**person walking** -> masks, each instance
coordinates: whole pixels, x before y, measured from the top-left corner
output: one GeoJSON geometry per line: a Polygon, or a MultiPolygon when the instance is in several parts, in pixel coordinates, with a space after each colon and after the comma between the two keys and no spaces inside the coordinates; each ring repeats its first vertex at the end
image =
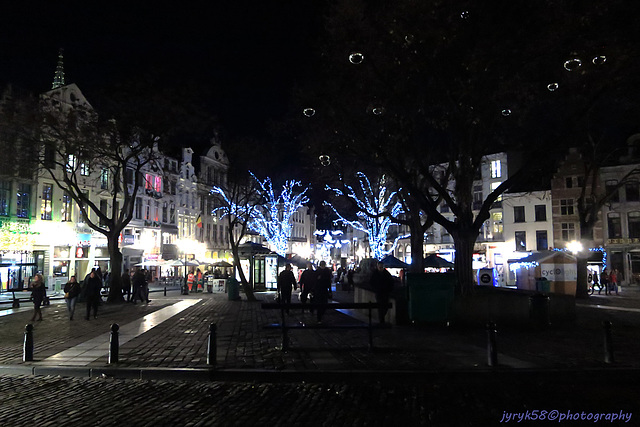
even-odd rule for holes
{"type": "MultiPolygon", "coordinates": [[[[277,290],[280,296],[280,302],[282,303],[291,304],[292,288],[297,290],[297,283],[293,273],[291,264],[287,263],[284,270],[278,275],[277,284],[277,290]]],[[[288,308],[285,312],[289,313],[288,308]]]]}
{"type": "Polygon", "coordinates": [[[600,280],[601,286],[598,293],[600,295],[602,287],[604,287],[605,293],[605,295],[609,295],[609,275],[606,268],[604,268],[600,276],[600,280]]]}
{"type": "MultiPolygon", "coordinates": [[[[302,273],[299,283],[301,289],[300,300],[302,304],[306,304],[309,296],[313,292],[316,282],[316,272],[313,268],[313,264],[311,262],[307,262],[307,267],[302,273]]],[[[313,313],[313,309],[310,309],[310,312],[313,313]]]]}
{"type": "MultiPolygon", "coordinates": [[[[320,261],[318,269],[316,273],[316,280],[313,292],[313,301],[317,304],[327,304],[328,302],[332,281],[332,272],[326,265],[326,261],[320,261]]],[[[322,318],[327,308],[322,307],[318,307],[317,312],[317,320],[320,325],[322,322],[322,318]]]]}
{"type": "Polygon", "coordinates": [[[32,296],[34,307],[34,313],[30,321],[43,321],[41,307],[43,303],[46,296],[46,291],[43,277],[39,272],[35,277],[31,285],[32,289],[32,296]]]}
{"type": "Polygon", "coordinates": [[[129,271],[129,269],[125,269],[121,276],[122,292],[123,298],[125,294],[127,296],[126,301],[126,302],[130,302],[131,300],[131,277],[129,271]]]}
{"type": "Polygon", "coordinates": [[[70,320],[73,320],[76,304],[79,296],[81,292],[81,287],[77,280],[74,274],[65,285],[64,290],[65,299],[67,307],[70,320]]]}
{"type": "Polygon", "coordinates": [[[187,277],[187,287],[189,292],[192,292],[193,285],[195,280],[195,276],[193,272],[191,271],[190,271],[187,277]]]}
{"type": "Polygon", "coordinates": [[[615,291],[616,295],[619,295],[618,290],[618,271],[617,269],[613,269],[609,276],[609,281],[611,285],[610,293],[614,291],[615,291]]]}
{"type": "MultiPolygon", "coordinates": [[[[370,281],[371,286],[376,296],[376,303],[388,305],[389,301],[389,296],[393,289],[394,284],[393,282],[393,278],[389,272],[384,268],[384,264],[378,261],[376,270],[373,271],[370,281]]],[[[385,324],[385,318],[388,308],[386,307],[379,307],[378,310],[380,324],[385,324]]]]}
{"type": "Polygon", "coordinates": [[[86,313],[85,320],[89,320],[92,309],[94,318],[97,318],[98,307],[101,299],[100,293],[102,288],[102,279],[98,275],[95,269],[93,269],[90,274],[85,284],[86,306],[86,313]]]}

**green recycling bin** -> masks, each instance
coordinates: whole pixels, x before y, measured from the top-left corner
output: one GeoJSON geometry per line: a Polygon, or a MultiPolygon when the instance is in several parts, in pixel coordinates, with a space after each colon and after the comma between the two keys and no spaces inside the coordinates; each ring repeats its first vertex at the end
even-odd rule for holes
{"type": "Polygon", "coordinates": [[[226,288],[228,295],[228,300],[240,300],[239,288],[239,284],[238,281],[234,278],[230,278],[226,280],[226,288]]]}
{"type": "Polygon", "coordinates": [[[452,311],[454,297],[455,277],[454,273],[407,273],[407,279],[409,320],[416,322],[445,322],[450,319],[452,311]]]}

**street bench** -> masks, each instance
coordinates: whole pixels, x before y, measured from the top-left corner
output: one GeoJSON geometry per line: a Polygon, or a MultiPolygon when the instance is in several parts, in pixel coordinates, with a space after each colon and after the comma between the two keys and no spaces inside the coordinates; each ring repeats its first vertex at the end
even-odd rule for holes
{"type": "Polygon", "coordinates": [[[369,350],[373,350],[373,333],[372,310],[386,307],[388,309],[392,307],[392,303],[377,303],[369,302],[367,303],[329,303],[325,304],[297,303],[262,303],[262,309],[276,309],[281,311],[281,322],[270,324],[265,326],[266,329],[281,329],[282,333],[282,350],[286,351],[289,347],[288,329],[367,329],[369,338],[369,350]],[[368,323],[346,324],[308,324],[299,322],[295,324],[288,324],[285,316],[287,311],[310,309],[317,310],[318,308],[333,309],[363,309],[368,310],[368,323]]]}

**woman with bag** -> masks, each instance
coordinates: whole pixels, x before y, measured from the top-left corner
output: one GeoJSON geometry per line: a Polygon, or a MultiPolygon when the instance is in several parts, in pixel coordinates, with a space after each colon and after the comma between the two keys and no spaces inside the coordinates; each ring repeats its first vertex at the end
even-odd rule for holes
{"type": "Polygon", "coordinates": [[[65,285],[64,290],[64,294],[69,314],[69,319],[73,320],[74,313],[76,304],[79,296],[81,292],[81,287],[77,280],[74,274],[65,285]]]}

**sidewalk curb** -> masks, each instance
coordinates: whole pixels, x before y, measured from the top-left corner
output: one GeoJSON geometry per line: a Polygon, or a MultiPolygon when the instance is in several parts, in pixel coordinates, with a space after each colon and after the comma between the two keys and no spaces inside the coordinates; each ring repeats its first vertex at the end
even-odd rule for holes
{"type": "Polygon", "coordinates": [[[618,367],[611,367],[580,369],[518,369],[481,367],[476,370],[458,370],[446,371],[442,370],[402,371],[371,371],[367,370],[351,371],[330,370],[324,371],[272,370],[248,369],[230,369],[218,370],[214,368],[136,368],[39,366],[27,365],[0,365],[0,375],[52,376],[98,378],[207,382],[212,381],[235,382],[307,382],[316,383],[373,381],[377,382],[446,383],[455,383],[464,384],[475,381],[544,381],[582,383],[614,382],[618,384],[638,384],[640,377],[640,368],[618,367]]]}

